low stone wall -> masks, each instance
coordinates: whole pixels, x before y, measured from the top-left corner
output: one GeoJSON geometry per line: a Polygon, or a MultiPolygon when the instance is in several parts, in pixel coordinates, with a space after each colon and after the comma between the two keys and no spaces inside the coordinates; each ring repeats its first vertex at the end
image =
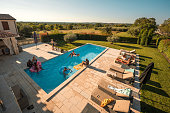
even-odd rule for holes
{"type": "MultiPolygon", "coordinates": [[[[27,39],[19,40],[18,41],[18,45],[21,45],[19,46],[24,45],[25,45],[34,43],[34,39],[32,38],[25,38],[27,39]]],[[[38,39],[38,42],[40,42],[40,39],[38,39]]]]}

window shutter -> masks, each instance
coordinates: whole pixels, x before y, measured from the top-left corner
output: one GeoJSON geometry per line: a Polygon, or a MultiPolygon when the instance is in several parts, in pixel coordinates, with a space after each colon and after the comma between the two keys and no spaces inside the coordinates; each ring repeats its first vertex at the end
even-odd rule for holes
{"type": "Polygon", "coordinates": [[[8,22],[4,22],[3,20],[2,25],[4,30],[9,30],[9,27],[8,22]]]}

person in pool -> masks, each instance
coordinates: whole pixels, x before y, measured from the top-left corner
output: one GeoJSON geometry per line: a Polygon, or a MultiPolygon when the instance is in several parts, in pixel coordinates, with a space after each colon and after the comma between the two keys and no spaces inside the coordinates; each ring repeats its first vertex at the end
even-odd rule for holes
{"type": "Polygon", "coordinates": [[[72,70],[68,68],[64,67],[63,74],[65,75],[69,75],[65,73],[68,69],[69,70],[72,72],[72,70]]]}
{"type": "Polygon", "coordinates": [[[35,56],[33,56],[32,63],[34,63],[32,64],[37,63],[37,60],[35,56]]]}
{"type": "Polygon", "coordinates": [[[76,54],[74,51],[68,55],[72,57],[73,56],[80,56],[80,54],[76,54]]]}

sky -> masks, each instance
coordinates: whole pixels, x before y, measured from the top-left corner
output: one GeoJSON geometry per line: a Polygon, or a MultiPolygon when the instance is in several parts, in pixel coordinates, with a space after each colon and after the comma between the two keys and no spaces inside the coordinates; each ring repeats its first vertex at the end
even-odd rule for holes
{"type": "Polygon", "coordinates": [[[169,18],[170,18],[170,0],[0,0],[0,13],[3,14],[9,14],[15,18],[19,21],[23,21],[44,22],[93,22],[114,23],[134,23],[134,22],[137,18],[144,17],[150,18],[152,17],[156,19],[157,24],[161,24],[165,20],[169,18]]]}

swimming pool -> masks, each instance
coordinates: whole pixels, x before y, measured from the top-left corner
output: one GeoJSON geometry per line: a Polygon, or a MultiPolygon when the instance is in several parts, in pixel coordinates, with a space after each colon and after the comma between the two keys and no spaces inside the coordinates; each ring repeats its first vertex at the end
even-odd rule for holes
{"type": "Polygon", "coordinates": [[[74,74],[74,73],[78,71],[79,70],[74,69],[73,67],[78,64],[80,64],[83,60],[84,62],[86,58],[90,61],[96,57],[99,54],[107,48],[99,46],[98,46],[90,44],[86,44],[74,50],[75,53],[79,53],[81,55],[79,56],[68,57],[69,55],[72,51],[66,53],[62,55],[61,55],[49,60],[42,63],[42,66],[44,70],[42,70],[38,73],[34,73],[29,71],[29,69],[25,69],[25,71],[40,87],[47,93],[49,93],[58,86],[62,83],[68,78],[74,74]],[[60,71],[63,66],[70,68],[73,72],[71,73],[65,78],[62,72],[60,71]]]}

